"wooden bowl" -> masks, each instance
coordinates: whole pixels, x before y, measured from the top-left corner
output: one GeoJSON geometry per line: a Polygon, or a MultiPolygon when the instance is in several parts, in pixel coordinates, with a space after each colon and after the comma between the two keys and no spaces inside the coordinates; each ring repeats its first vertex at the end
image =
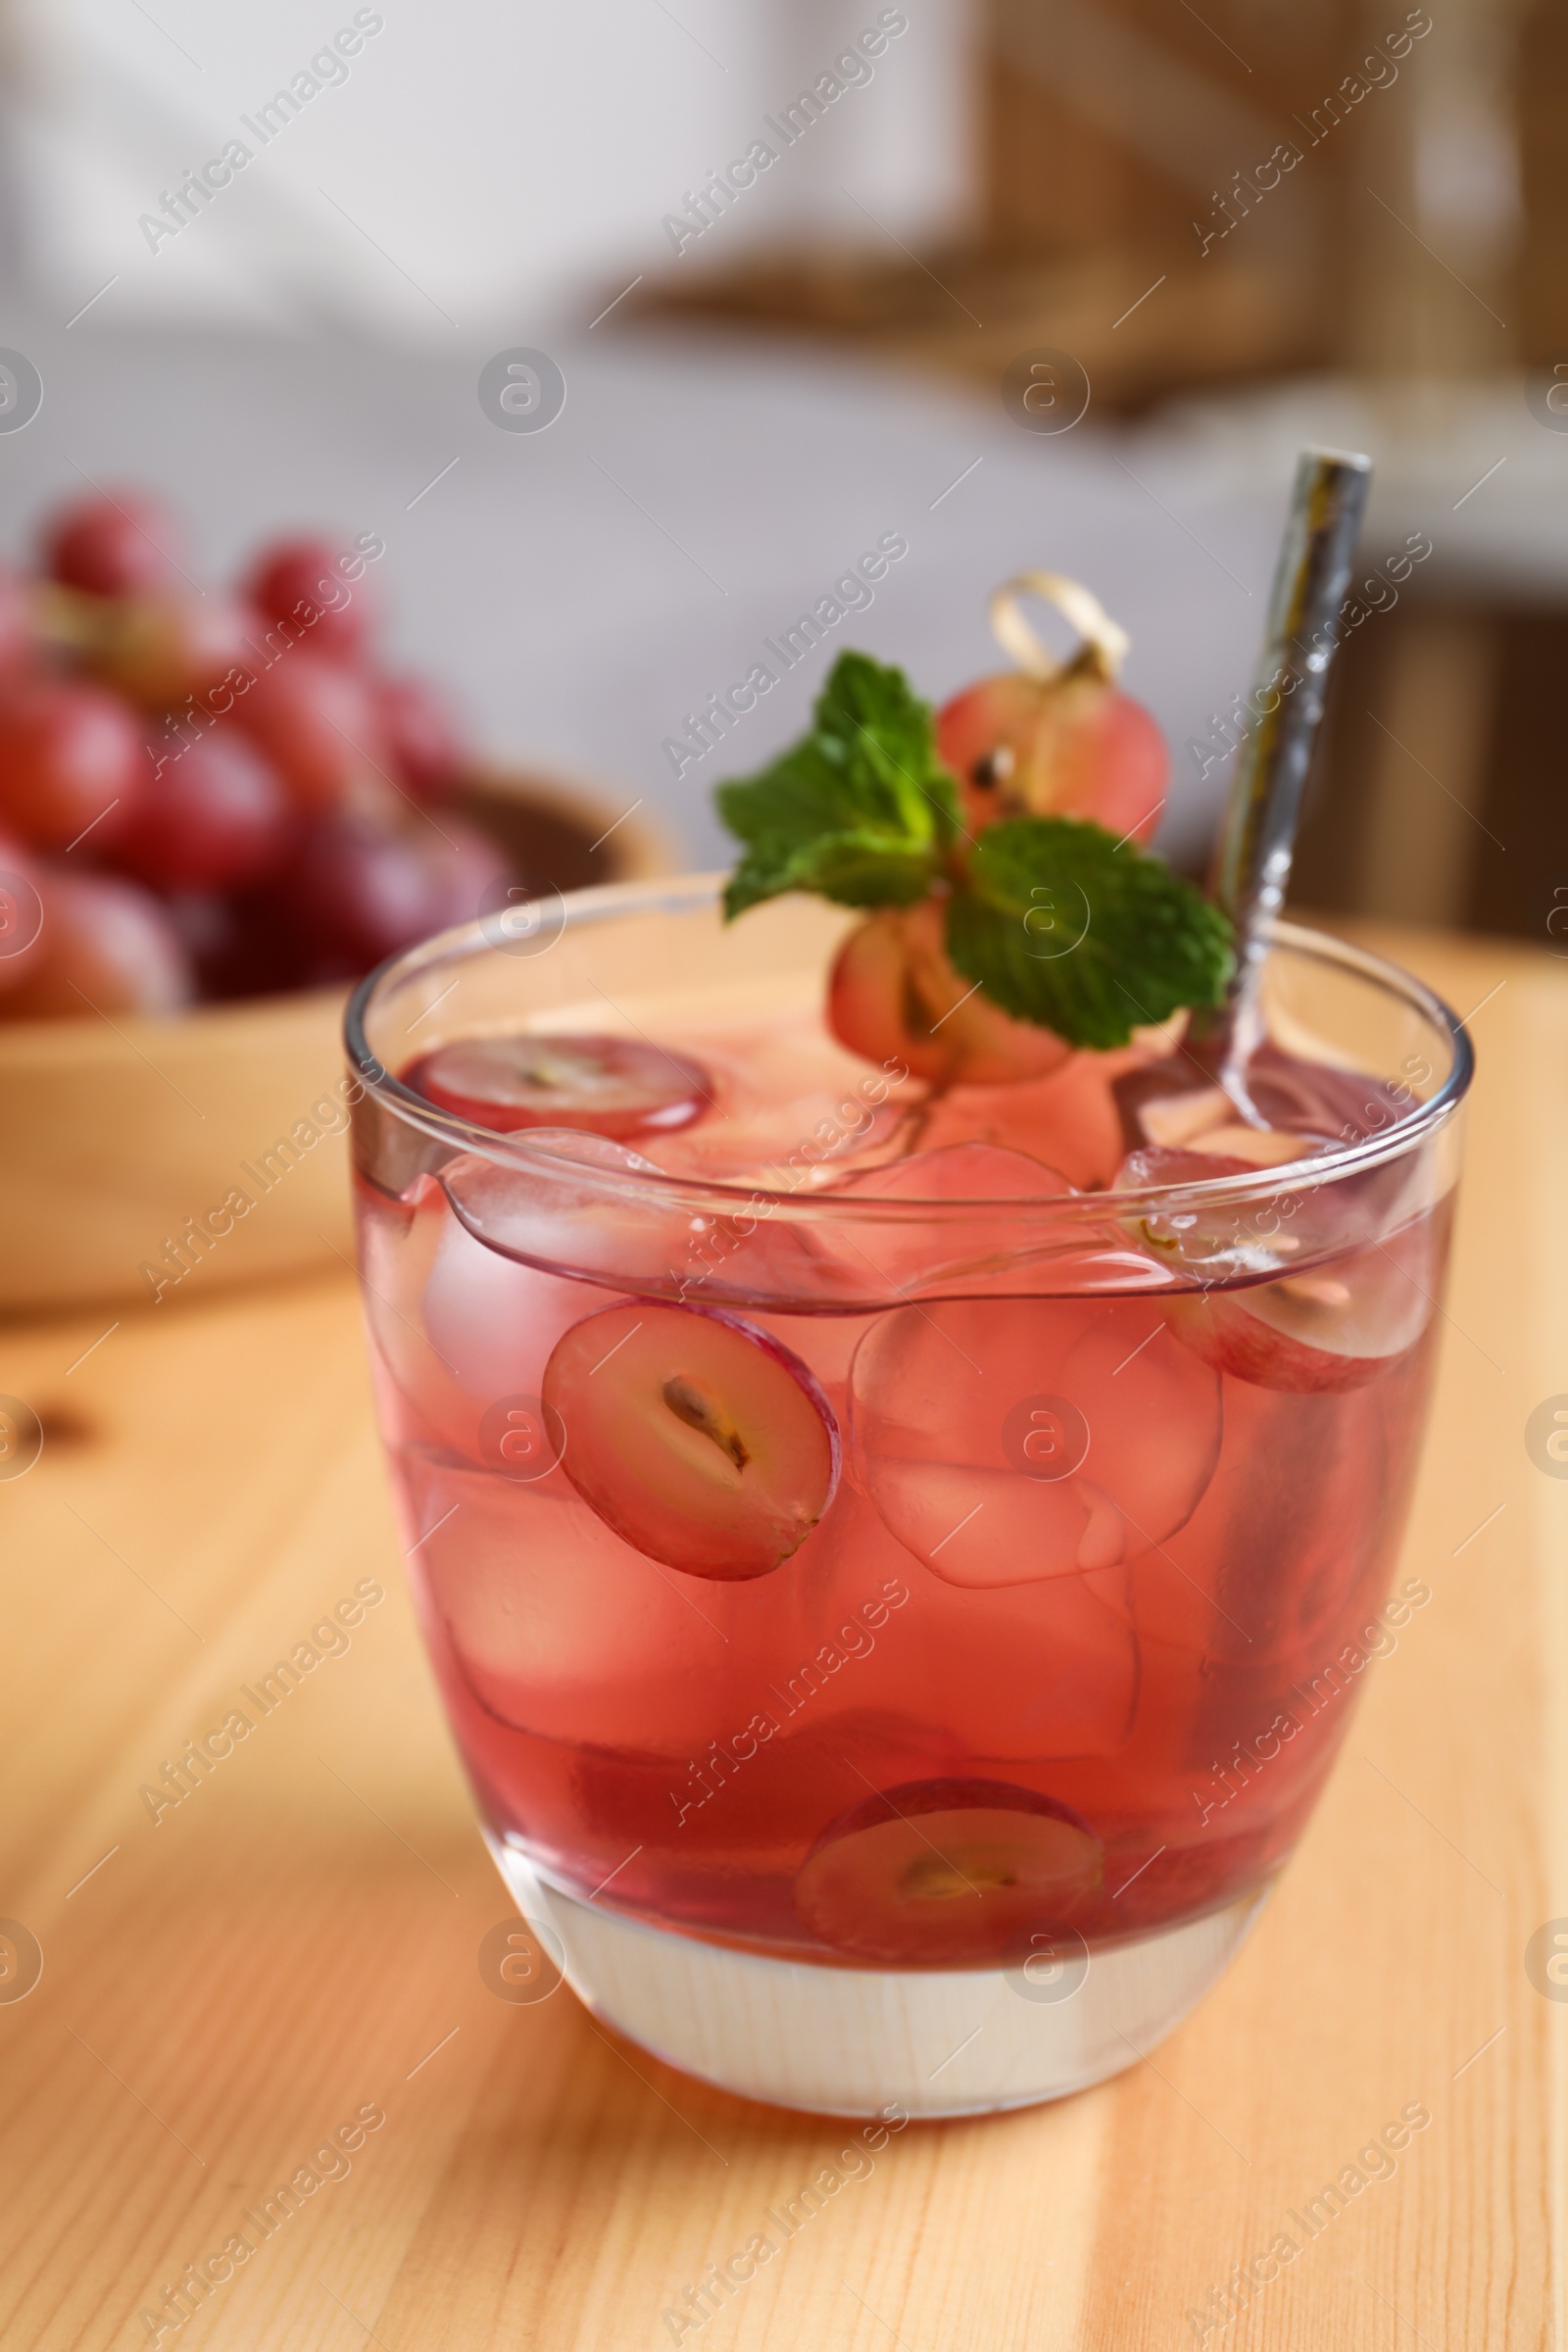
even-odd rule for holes
{"type": "MultiPolygon", "coordinates": [[[[169,1304],[235,1283],[352,1258],[341,1035],[346,987],[195,1008],[171,1017],[0,1022],[0,1314],[11,1316],[84,1305],[169,1304]]],[[[565,890],[673,871],[673,855],[657,826],[597,791],[522,771],[475,769],[454,805],[498,839],[531,886],[565,890]]]]}

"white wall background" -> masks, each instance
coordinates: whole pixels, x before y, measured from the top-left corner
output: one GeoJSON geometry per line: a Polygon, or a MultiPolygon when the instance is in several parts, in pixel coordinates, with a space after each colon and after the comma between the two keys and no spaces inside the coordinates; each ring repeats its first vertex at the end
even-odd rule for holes
{"type": "MultiPolygon", "coordinates": [[[[241,125],[356,17],[348,0],[15,0],[12,161],[31,276],[70,313],[113,278],[99,309],[124,322],[184,318],[301,329],[328,322],[428,343],[482,339],[560,314],[584,318],[637,273],[675,262],[659,221],[710,168],[730,158],[881,11],[882,0],[377,0],[384,28],[265,148],[241,125]],[[176,236],[150,249],[137,218],[235,135],[257,152],[231,185],[176,236]]],[[[968,200],[971,110],[963,0],[907,0],[908,31],[892,41],[868,84],[852,89],[680,263],[691,269],[790,231],[831,229],[852,239],[917,238],[954,220],[968,200]]]]}

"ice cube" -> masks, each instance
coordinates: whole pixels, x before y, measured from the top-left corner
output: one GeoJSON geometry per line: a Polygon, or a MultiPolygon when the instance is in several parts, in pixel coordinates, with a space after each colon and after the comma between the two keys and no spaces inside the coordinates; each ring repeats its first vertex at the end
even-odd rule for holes
{"type": "Polygon", "coordinates": [[[817,1007],[754,1030],[730,1029],[695,1040],[710,1077],[716,1103],[701,1123],[660,1143],[662,1162],[670,1172],[724,1182],[746,1181],[773,1191],[813,1191],[858,1158],[884,1146],[923,1098],[924,1089],[906,1075],[871,1068],[826,1033],[817,1007]]]}
{"type": "Polygon", "coordinates": [[[1074,1189],[1067,1178],[1033,1154],[980,1141],[970,1141],[925,1150],[898,1161],[858,1174],[837,1189],[858,1197],[932,1202],[1023,1201],[1070,1196],[1074,1189]]]}
{"type": "Polygon", "coordinates": [[[1170,1302],[1170,1326],[1182,1342],[1218,1370],[1266,1388],[1302,1393],[1358,1389],[1377,1379],[1421,1339],[1437,1310],[1436,1290],[1441,1280],[1442,1254],[1434,1218],[1419,1218],[1386,1240],[1305,1267],[1268,1283],[1184,1296],[1170,1302]]]}
{"type": "Polygon", "coordinates": [[[1132,1735],[1140,1689],[1140,1659],[1125,1569],[1062,1576],[988,1590],[956,1586],[911,1566],[912,1606],[896,1624],[904,1678],[901,1694],[934,1735],[963,1756],[1017,1763],[1115,1755],[1132,1735]],[[917,1643],[921,1667],[909,1660],[917,1643]]]}
{"type": "Polygon", "coordinates": [[[1214,1128],[1231,1122],[1235,1108],[1229,1096],[1218,1086],[1203,1088],[1197,1087],[1163,1097],[1153,1097],[1139,1105],[1140,1122],[1149,1146],[1160,1150],[1179,1150],[1214,1128]]]}
{"type": "Polygon", "coordinates": [[[545,1484],[520,1489],[499,1474],[468,1470],[429,1452],[410,1451],[404,1458],[413,1567],[425,1588],[441,1639],[472,1695],[498,1722],[547,1738],[613,1748],[690,1740],[712,1707],[711,1681],[725,1657],[725,1641],[711,1611],[687,1606],[673,1579],[613,1534],[572,1494],[560,1470],[545,1484]]]}
{"type": "Polygon", "coordinates": [[[1028,1255],[1031,1240],[1040,1248],[1050,1236],[1049,1220],[980,1207],[972,1217],[961,1214],[963,1203],[1018,1203],[1021,1207],[1071,1197],[1073,1188],[1059,1171],[1023,1152],[980,1142],[948,1145],[851,1175],[834,1193],[852,1202],[934,1203],[934,1214],[924,1219],[853,1215],[821,1225],[816,1240],[841,1264],[846,1289],[863,1298],[891,1300],[914,1291],[928,1292],[970,1272],[1000,1269],[1028,1255]]]}
{"type": "Polygon", "coordinates": [[[971,1587],[999,1587],[1103,1569],[1141,1556],[1183,1525],[1205,1490],[1217,1459],[1222,1430],[1219,1382],[1172,1338],[1160,1306],[1138,1300],[1011,1299],[934,1302],[890,1313],[866,1333],[852,1368],[851,1436],[856,1474],[891,1531],[945,1582],[971,1587]]]}
{"type": "Polygon", "coordinates": [[[929,1149],[975,1140],[1031,1154],[1060,1171],[1067,1182],[1081,1190],[1106,1185],[1123,1152],[1122,1124],[1111,1089],[1117,1076],[1141,1065],[1147,1056],[1135,1047],[1105,1053],[1078,1052],[1057,1071],[1043,1079],[988,1088],[956,1086],[933,1103],[922,1139],[929,1149]]]}
{"type": "Polygon", "coordinates": [[[512,1261],[474,1238],[455,1215],[439,1182],[425,1175],[395,1214],[371,1213],[362,1233],[363,1294],[372,1345],[392,1382],[404,1434],[439,1443],[476,1462],[486,1460],[481,1428],[486,1416],[511,1399],[538,1397],[546,1363],[563,1331],[608,1301],[609,1293],[512,1261]]]}

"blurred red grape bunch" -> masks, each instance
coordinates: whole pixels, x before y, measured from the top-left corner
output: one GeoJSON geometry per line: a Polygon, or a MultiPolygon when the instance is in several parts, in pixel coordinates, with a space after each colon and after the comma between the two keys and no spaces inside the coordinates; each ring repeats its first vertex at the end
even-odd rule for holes
{"type": "Polygon", "coordinates": [[[0,567],[0,1018],[172,1009],[194,999],[267,993],[351,980],[413,941],[471,916],[514,877],[500,850],[448,805],[466,766],[461,731],[436,687],[381,668],[373,650],[380,614],[365,575],[386,549],[374,532],[342,545],[319,535],[289,535],[261,549],[231,591],[200,586],[178,518],[143,493],[118,488],[74,499],[44,518],[33,575],[0,567]]]}

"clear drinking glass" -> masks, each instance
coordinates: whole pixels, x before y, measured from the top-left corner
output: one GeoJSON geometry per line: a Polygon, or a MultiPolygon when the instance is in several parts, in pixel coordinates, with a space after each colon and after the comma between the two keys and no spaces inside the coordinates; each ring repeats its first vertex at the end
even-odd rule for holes
{"type": "MultiPolygon", "coordinates": [[[[1267,1050],[1341,1140],[1308,1163],[1195,1183],[1018,1199],[921,1198],[921,1162],[837,1172],[831,1126],[782,1139],[759,1085],[772,1185],[659,1173],[657,1137],[629,1151],[563,1130],[495,1134],[433,1107],[395,1074],[442,1040],[518,1031],[640,1034],[698,1056],[714,1020],[785,1021],[816,1006],[846,916],[815,902],[782,901],[724,927],[714,880],[610,888],[441,936],[392,960],[359,989],[348,1014],[361,1262],[378,1408],[423,1633],[491,1847],[508,1886],[585,2002],[658,2055],[739,2093],[836,2114],[977,2112],[1059,2095],[1120,2070],[1194,2005],[1239,1946],[1320,1790],[1368,1663],[1423,1594],[1414,1579],[1388,1597],[1424,1424],[1471,1052],[1448,1008],[1410,976],[1350,946],[1282,922],[1265,970],[1267,1050]],[[638,1474],[612,1346],[673,1307],[784,1384],[832,1462],[830,1503],[792,1558],[744,1582],[686,1572],[628,1542],[573,1482],[589,1455],[638,1474]]],[[[880,1099],[870,1071],[839,1123],[880,1099]]]]}

